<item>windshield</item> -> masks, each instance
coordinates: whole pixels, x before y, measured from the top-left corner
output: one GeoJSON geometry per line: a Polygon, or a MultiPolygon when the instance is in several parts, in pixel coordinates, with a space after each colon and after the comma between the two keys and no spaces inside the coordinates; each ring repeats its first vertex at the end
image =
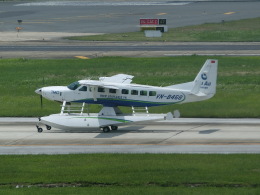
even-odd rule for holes
{"type": "Polygon", "coordinates": [[[78,81],[74,82],[67,86],[69,89],[73,90],[77,89],[80,85],[78,81]]]}

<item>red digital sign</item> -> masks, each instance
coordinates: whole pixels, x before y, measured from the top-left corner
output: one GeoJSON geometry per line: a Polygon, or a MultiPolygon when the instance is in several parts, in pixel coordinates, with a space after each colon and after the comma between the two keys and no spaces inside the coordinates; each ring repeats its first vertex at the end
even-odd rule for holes
{"type": "Polygon", "coordinates": [[[157,19],[140,19],[140,25],[158,25],[159,24],[159,20],[157,19]]]}

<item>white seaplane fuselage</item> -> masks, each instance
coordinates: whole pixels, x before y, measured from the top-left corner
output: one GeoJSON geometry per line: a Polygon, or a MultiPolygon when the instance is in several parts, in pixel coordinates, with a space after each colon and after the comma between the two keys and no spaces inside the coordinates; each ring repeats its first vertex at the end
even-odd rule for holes
{"type": "MultiPolygon", "coordinates": [[[[112,90],[107,88],[99,87],[92,87],[80,86],[80,84],[78,88],[72,90],[67,87],[58,86],[54,87],[46,87],[42,88],[42,96],[48,99],[60,102],[66,101],[67,102],[83,103],[94,104],[101,104],[107,107],[125,106],[136,107],[146,107],[159,106],[180,103],[199,101],[211,98],[215,94],[199,97],[188,90],[179,90],[166,87],[158,87],[141,85],[133,84],[117,84],[118,89],[112,90]]],[[[112,83],[106,83],[110,85],[112,83]]]]}

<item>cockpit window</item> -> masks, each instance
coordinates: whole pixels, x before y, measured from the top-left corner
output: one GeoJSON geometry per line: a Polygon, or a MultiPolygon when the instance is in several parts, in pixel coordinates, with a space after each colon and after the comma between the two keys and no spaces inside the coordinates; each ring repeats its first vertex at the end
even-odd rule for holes
{"type": "Polygon", "coordinates": [[[77,89],[80,85],[78,81],[74,82],[67,86],[69,89],[73,90],[77,89]]]}

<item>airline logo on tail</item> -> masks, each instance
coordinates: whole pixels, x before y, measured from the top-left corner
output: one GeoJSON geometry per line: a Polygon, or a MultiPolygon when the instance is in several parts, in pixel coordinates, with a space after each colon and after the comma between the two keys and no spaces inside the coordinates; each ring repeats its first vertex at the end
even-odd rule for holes
{"type": "Polygon", "coordinates": [[[207,74],[206,73],[202,73],[204,74],[201,74],[201,78],[204,80],[208,79],[207,78],[207,74]]]}
{"type": "Polygon", "coordinates": [[[206,81],[201,83],[201,88],[205,89],[209,89],[207,88],[211,86],[211,82],[206,81]]]}

